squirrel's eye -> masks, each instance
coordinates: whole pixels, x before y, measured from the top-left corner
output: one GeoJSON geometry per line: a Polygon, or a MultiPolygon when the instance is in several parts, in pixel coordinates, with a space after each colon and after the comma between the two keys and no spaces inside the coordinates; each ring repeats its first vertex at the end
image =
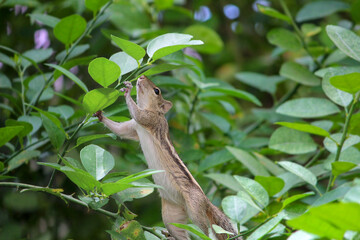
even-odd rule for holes
{"type": "Polygon", "coordinates": [[[154,91],[157,96],[158,94],[159,96],[160,92],[158,88],[154,88],[154,91]]]}

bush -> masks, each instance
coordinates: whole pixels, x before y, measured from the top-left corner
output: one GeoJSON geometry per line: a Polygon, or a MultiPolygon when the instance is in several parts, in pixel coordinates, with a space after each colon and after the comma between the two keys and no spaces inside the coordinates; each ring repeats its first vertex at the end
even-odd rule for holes
{"type": "MultiPolygon", "coordinates": [[[[0,239],[161,239],[165,238],[160,215],[160,200],[155,191],[158,187],[148,177],[159,172],[148,168],[137,143],[118,139],[91,115],[100,109],[112,120],[123,122],[130,118],[123,96],[119,90],[125,81],[133,82],[141,75],[147,75],[162,91],[165,99],[171,100],[174,106],[167,115],[174,146],[211,201],[222,209],[240,229],[239,234],[249,239],[359,239],[360,225],[359,179],[360,149],[359,115],[360,73],[359,1],[268,1],[243,1],[234,3],[218,1],[149,1],[141,0],[123,1],[23,1],[7,0],[0,3],[1,24],[3,32],[0,42],[0,109],[0,187],[0,239]]],[[[194,239],[206,238],[193,224],[178,226],[189,230],[194,239]]]]}

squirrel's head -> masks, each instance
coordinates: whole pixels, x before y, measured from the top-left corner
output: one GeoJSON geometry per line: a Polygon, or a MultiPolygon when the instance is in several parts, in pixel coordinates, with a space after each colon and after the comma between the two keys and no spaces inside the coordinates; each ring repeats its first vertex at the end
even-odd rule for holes
{"type": "Polygon", "coordinates": [[[169,101],[165,100],[162,96],[161,91],[153,82],[149,80],[146,76],[143,75],[138,78],[136,86],[137,88],[137,103],[140,108],[156,111],[160,111],[164,113],[168,112],[171,108],[173,104],[169,101]]]}

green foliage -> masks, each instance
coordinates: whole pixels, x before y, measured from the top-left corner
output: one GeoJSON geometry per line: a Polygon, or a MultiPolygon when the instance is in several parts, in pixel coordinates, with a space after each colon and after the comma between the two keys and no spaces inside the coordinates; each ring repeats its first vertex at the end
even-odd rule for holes
{"type": "MultiPolygon", "coordinates": [[[[135,82],[139,76],[145,75],[161,88],[164,98],[173,102],[173,107],[166,116],[169,124],[170,136],[175,148],[209,199],[222,210],[240,229],[238,233],[246,239],[358,239],[360,235],[359,205],[360,183],[358,175],[360,160],[359,102],[360,92],[360,39],[358,27],[360,1],[339,0],[294,2],[281,0],[267,6],[247,1],[224,1],[195,1],[191,4],[170,0],[142,1],[37,1],[9,0],[0,4],[0,14],[6,37],[0,38],[0,152],[0,239],[140,239],[153,240],[165,238],[159,199],[152,193],[159,187],[150,180],[152,174],[165,174],[158,170],[148,169],[138,143],[118,138],[91,115],[100,110],[110,119],[122,122],[131,118],[120,90],[124,81],[135,82]],[[240,8],[241,17],[228,15],[227,7],[240,8]]],[[[196,225],[173,223],[177,227],[186,229],[194,239],[209,239],[196,225]]],[[[214,232],[229,234],[225,229],[213,224],[214,232]]],[[[130,96],[137,95],[135,87],[130,96]]]]}

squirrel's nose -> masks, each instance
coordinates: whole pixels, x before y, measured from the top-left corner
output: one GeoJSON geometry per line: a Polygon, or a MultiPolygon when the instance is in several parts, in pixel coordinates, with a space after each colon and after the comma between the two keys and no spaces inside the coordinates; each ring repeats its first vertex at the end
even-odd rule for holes
{"type": "Polygon", "coordinates": [[[139,80],[143,80],[147,78],[145,77],[147,76],[143,75],[139,77],[139,80]]]}

